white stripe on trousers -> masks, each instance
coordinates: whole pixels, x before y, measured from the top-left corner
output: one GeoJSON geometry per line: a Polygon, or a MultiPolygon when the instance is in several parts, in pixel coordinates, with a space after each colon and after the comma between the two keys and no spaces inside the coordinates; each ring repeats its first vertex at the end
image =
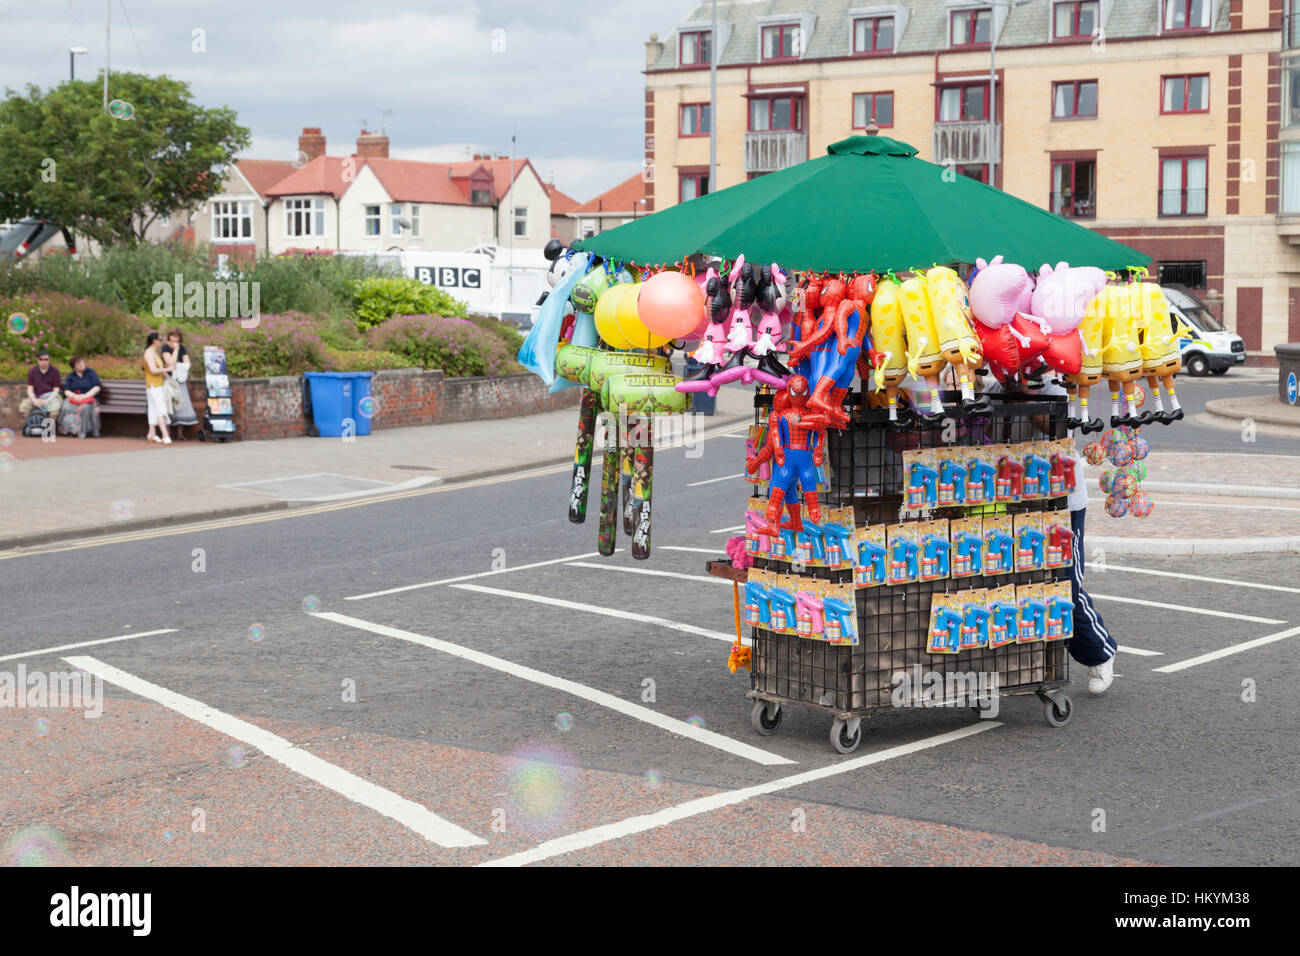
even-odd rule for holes
{"type": "Polygon", "coordinates": [[[1083,577],[1084,569],[1082,551],[1082,533],[1076,533],[1074,537],[1074,563],[1072,569],[1072,575],[1076,597],[1075,603],[1076,607],[1088,621],[1094,634],[1100,638],[1103,646],[1110,651],[1107,659],[1113,657],[1117,651],[1117,643],[1111,635],[1096,611],[1090,596],[1083,587],[1083,577]]]}

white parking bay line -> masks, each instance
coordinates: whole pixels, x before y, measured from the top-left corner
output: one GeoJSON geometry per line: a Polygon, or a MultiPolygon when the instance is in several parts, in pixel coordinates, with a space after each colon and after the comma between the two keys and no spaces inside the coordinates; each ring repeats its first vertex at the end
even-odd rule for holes
{"type": "Polygon", "coordinates": [[[477,585],[457,584],[456,588],[535,602],[552,606],[654,625],[682,632],[724,641],[730,644],[735,642],[735,635],[711,630],[654,616],[556,598],[477,585]]]}
{"type": "Polygon", "coordinates": [[[717,556],[721,561],[726,555],[717,548],[705,548],[682,546],[656,545],[657,549],[664,550],[710,554],[717,556]]]}
{"type": "Polygon", "coordinates": [[[792,760],[667,716],[618,697],[576,682],[440,639],[331,612],[315,612],[315,617],[358,629],[411,642],[544,686],[570,694],[673,733],[763,765],[795,764],[792,760]]]}
{"type": "Polygon", "coordinates": [[[1294,627],[1287,630],[1255,639],[1232,645],[1228,647],[1176,663],[1153,669],[1155,672],[1168,673],[1179,671],[1195,666],[1298,635],[1300,631],[1300,627],[1294,627]]]}
{"type": "Polygon", "coordinates": [[[588,568],[611,571],[688,580],[707,583],[730,584],[729,580],[709,575],[696,575],[642,568],[590,562],[574,561],[566,563],[566,566],[588,568]]]}
{"type": "Polygon", "coordinates": [[[739,790],[728,791],[697,799],[652,813],[597,827],[547,841],[529,850],[480,864],[493,867],[520,866],[537,862],[665,826],[683,819],[735,805],[755,797],[778,792],[955,741],[1001,726],[997,721],[979,721],[975,725],[830,765],[739,790]]]}
{"type": "Polygon", "coordinates": [[[1271,624],[1287,623],[1283,620],[1266,618],[1202,608],[1150,601],[1128,597],[1101,594],[1090,592],[1091,598],[1158,608],[1202,615],[1256,623],[1271,624]]]}
{"type": "Polygon", "coordinates": [[[1239,587],[1269,590],[1300,594],[1300,587],[1294,587],[1203,576],[1185,573],[1098,562],[1090,562],[1087,566],[1103,573],[1113,570],[1135,573],[1230,585],[1239,587]]]}
{"type": "Polygon", "coordinates": [[[737,526],[727,527],[719,529],[715,529],[709,532],[715,534],[725,533],[744,530],[745,526],[743,525],[737,526]]]}
{"type": "Polygon", "coordinates": [[[93,640],[43,649],[0,656],[0,662],[23,658],[45,656],[86,647],[132,640],[145,637],[177,632],[175,628],[164,628],[131,634],[93,640]]]}
{"type": "MultiPolygon", "coordinates": [[[[408,591],[469,580],[550,565],[564,563],[578,559],[597,556],[598,552],[587,552],[587,553],[505,568],[447,578],[346,597],[345,600],[356,601],[408,591]]],[[[616,549],[616,553],[622,549],[616,549]]]]}
{"type": "Polygon", "coordinates": [[[1138,656],[1163,656],[1163,652],[1154,651],[1136,648],[1124,645],[1118,645],[1118,651],[1127,654],[1138,656]]]}
{"type": "Polygon", "coordinates": [[[106,681],[253,747],[287,768],[353,801],[369,808],[405,826],[431,842],[444,847],[466,847],[484,845],[487,841],[437,815],[423,806],[363,779],[308,752],[296,748],[290,741],[245,721],[219,711],[199,701],[181,695],[113,667],[89,656],[64,657],[68,664],[98,676],[106,681]]]}
{"type": "Polygon", "coordinates": [[[745,477],[745,473],[739,473],[735,474],[729,475],[690,483],[686,487],[695,487],[723,481],[731,480],[745,477]]]}

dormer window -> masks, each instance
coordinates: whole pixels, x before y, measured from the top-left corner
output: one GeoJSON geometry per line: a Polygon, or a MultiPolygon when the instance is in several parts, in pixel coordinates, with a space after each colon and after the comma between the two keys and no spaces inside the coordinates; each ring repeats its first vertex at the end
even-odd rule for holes
{"type": "Polygon", "coordinates": [[[968,9],[953,11],[950,16],[951,34],[951,47],[983,46],[990,44],[991,10],[987,9],[968,9]]]}
{"type": "Polygon", "coordinates": [[[684,31],[679,34],[679,66],[701,65],[710,63],[711,37],[711,31],[684,31]]]}
{"type": "Polygon", "coordinates": [[[471,203],[478,205],[488,205],[491,201],[491,197],[490,190],[484,189],[473,189],[471,192],[471,203]]]}
{"type": "Polygon", "coordinates": [[[802,53],[801,30],[798,23],[784,23],[762,27],[762,59],[766,61],[798,58],[802,53]]]}
{"type": "Polygon", "coordinates": [[[893,53],[895,38],[895,22],[892,16],[868,17],[854,19],[853,26],[854,32],[853,53],[862,55],[893,53]]]}
{"type": "Polygon", "coordinates": [[[1210,25],[1211,0],[1163,0],[1164,14],[1162,26],[1165,32],[1187,31],[1209,29],[1210,25]]]}
{"type": "Polygon", "coordinates": [[[1060,40],[1088,38],[1097,33],[1099,22],[1099,0],[1072,0],[1072,2],[1057,2],[1053,8],[1053,39],[1060,40]]]}

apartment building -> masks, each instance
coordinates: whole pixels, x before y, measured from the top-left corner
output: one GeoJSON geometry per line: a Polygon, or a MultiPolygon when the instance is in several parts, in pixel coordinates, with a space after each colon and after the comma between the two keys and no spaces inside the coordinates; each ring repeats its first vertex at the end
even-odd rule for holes
{"type": "MultiPolygon", "coordinates": [[[[1153,255],[1161,279],[1197,290],[1245,340],[1253,361],[1273,361],[1272,346],[1300,336],[1300,0],[1029,0],[1021,5],[975,0],[840,0],[719,0],[717,47],[717,189],[824,154],[826,145],[869,127],[917,146],[922,157],[997,186],[1153,255]]],[[[646,45],[645,156],[652,211],[694,198],[709,189],[711,4],[702,2],[662,39],[654,34],[646,45]]]]}

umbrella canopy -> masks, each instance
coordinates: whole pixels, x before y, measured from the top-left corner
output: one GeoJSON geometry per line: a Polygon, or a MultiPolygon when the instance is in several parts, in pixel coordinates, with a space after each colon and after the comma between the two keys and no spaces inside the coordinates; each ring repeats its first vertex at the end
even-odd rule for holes
{"type": "Polygon", "coordinates": [[[776,262],[786,269],[852,272],[902,270],[939,264],[968,263],[998,255],[1033,272],[1043,263],[1061,261],[1110,269],[1148,265],[1151,257],[946,167],[918,159],[916,147],[886,137],[857,135],[828,146],[828,155],[683,203],[576,243],[574,247],[615,260],[643,264],[672,263],[696,252],[733,259],[742,253],[752,262],[776,262]]]}

